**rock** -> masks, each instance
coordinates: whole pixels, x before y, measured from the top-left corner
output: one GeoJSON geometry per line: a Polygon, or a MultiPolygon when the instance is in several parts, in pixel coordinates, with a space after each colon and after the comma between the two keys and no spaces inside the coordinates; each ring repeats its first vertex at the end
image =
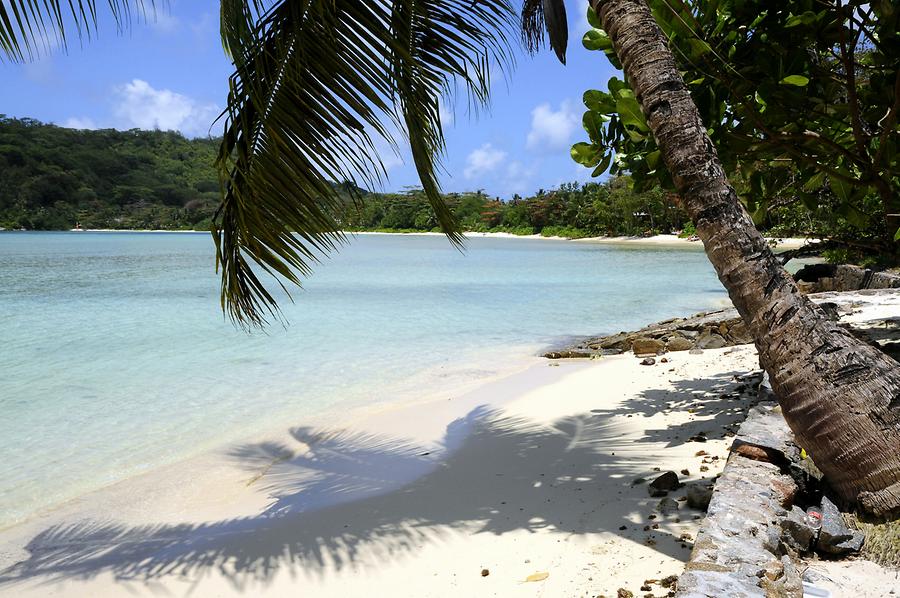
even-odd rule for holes
{"type": "Polygon", "coordinates": [[[842,554],[853,552],[859,552],[864,544],[865,535],[862,531],[854,530],[853,529],[851,538],[836,545],[836,548],[840,550],[842,554]]]}
{"type": "Polygon", "coordinates": [[[696,342],[696,347],[702,349],[715,349],[724,347],[728,345],[728,342],[719,334],[712,332],[710,333],[705,333],[698,338],[696,342]]]}
{"type": "Polygon", "coordinates": [[[663,515],[669,515],[673,513],[678,511],[679,506],[677,502],[671,498],[666,497],[659,502],[657,506],[657,511],[663,515]]]}
{"type": "Polygon", "coordinates": [[[702,354],[703,352],[703,350],[702,349],[698,347],[693,347],[695,348],[690,349],[689,353],[692,354],[702,354]]]}
{"type": "Polygon", "coordinates": [[[683,337],[674,336],[669,339],[666,344],[666,349],[669,351],[685,351],[690,350],[693,346],[693,342],[683,337]]]}
{"type": "Polygon", "coordinates": [[[637,338],[632,341],[632,349],[636,357],[637,356],[653,356],[665,353],[666,349],[666,344],[659,340],[645,337],[637,338]]]}
{"type": "Polygon", "coordinates": [[[489,576],[490,573],[488,569],[485,568],[481,570],[481,575],[482,577],[486,577],[489,576]]]}
{"type": "Polygon", "coordinates": [[[785,555],[778,561],[773,561],[760,582],[766,591],[766,596],[784,598],[803,598],[805,594],[801,575],[797,567],[789,556],[785,555]]]}
{"type": "Polygon", "coordinates": [[[695,484],[688,487],[687,494],[687,504],[692,508],[704,511],[707,509],[711,500],[713,492],[713,487],[705,484],[695,484]]]}
{"type": "Polygon", "coordinates": [[[640,362],[640,365],[646,366],[650,366],[655,365],[656,361],[655,359],[651,357],[647,357],[640,362]]]}
{"type": "Polygon", "coordinates": [[[619,588],[617,591],[617,598],[634,598],[634,594],[630,591],[623,588],[619,588]]]}
{"type": "Polygon", "coordinates": [[[546,353],[542,356],[549,359],[558,359],[581,358],[587,358],[593,356],[590,352],[567,350],[555,351],[546,353]]]}
{"type": "Polygon", "coordinates": [[[842,554],[848,551],[841,544],[849,540],[853,539],[853,533],[849,528],[844,521],[840,511],[833,502],[826,497],[823,497],[820,511],[822,515],[822,526],[819,535],[818,543],[816,547],[819,552],[823,552],[827,554],[842,554]]]}
{"type": "Polygon", "coordinates": [[[773,496],[783,508],[788,509],[793,505],[798,489],[797,484],[792,480],[788,478],[776,478],[771,481],[770,486],[773,491],[773,496]]]}
{"type": "Polygon", "coordinates": [[[667,471],[658,477],[648,485],[648,490],[651,496],[656,497],[666,496],[669,491],[677,489],[680,486],[677,474],[673,471],[667,471]]]}
{"type": "Polygon", "coordinates": [[[682,469],[680,473],[685,476],[689,476],[690,475],[690,471],[687,469],[682,469]]]}
{"type": "Polygon", "coordinates": [[[781,539],[784,544],[799,553],[804,553],[809,551],[816,537],[817,531],[813,528],[805,511],[794,505],[781,522],[781,526],[782,532],[781,539]]]}
{"type": "Polygon", "coordinates": [[[772,459],[765,448],[749,444],[740,444],[734,448],[734,453],[743,457],[757,461],[772,462],[772,459]]]}
{"type": "Polygon", "coordinates": [[[732,324],[728,331],[727,339],[734,344],[748,344],[753,342],[753,338],[745,324],[741,319],[737,322],[732,324]]]}

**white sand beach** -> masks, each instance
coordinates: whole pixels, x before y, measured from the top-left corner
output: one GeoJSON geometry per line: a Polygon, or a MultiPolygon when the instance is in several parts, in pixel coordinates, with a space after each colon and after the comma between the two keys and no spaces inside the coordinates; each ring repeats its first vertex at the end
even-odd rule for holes
{"type": "Polygon", "coordinates": [[[681,572],[702,514],[680,502],[678,512],[662,515],[641,478],[652,480],[659,470],[690,471],[680,478],[689,484],[716,476],[727,454],[729,425],[740,420],[752,394],[747,374],[759,367],[753,346],[671,354],[646,367],[630,354],[589,361],[538,362],[526,370],[458,396],[443,397],[429,403],[386,409],[360,419],[314,428],[298,423],[264,440],[234,446],[116,484],[0,532],[0,596],[120,596],[125,595],[266,596],[614,596],[619,587],[638,593],[643,582],[681,572]],[[688,440],[701,432],[710,436],[706,443],[688,440]]]}

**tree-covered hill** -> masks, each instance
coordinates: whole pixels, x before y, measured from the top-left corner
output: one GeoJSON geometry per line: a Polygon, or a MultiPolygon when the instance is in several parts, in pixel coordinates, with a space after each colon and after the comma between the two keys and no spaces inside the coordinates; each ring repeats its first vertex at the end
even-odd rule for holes
{"type": "MultiPolygon", "coordinates": [[[[86,229],[208,229],[220,198],[218,178],[213,165],[220,139],[188,139],[176,132],[133,130],[72,130],[27,119],[0,117],[0,227],[8,229],[68,230],[79,226],[86,229]]],[[[619,176],[602,183],[567,183],[554,190],[540,190],[529,197],[496,198],[479,191],[445,194],[445,200],[465,230],[570,236],[635,235],[680,231],[688,220],[673,195],[657,187],[637,193],[628,177],[619,176]]],[[[352,201],[349,188],[339,187],[347,202],[339,220],[347,230],[429,231],[438,230],[433,211],[421,189],[409,189],[400,193],[376,193],[355,189],[366,200],[360,205],[352,201]]],[[[831,238],[846,228],[832,217],[813,217],[799,205],[772,210],[760,226],[778,235],[808,234],[831,238]]]]}
{"type": "MultiPolygon", "coordinates": [[[[217,175],[213,163],[218,149],[219,139],[188,139],[176,132],[133,130],[72,130],[32,120],[0,117],[0,226],[8,229],[67,230],[76,227],[122,229],[207,229],[220,197],[217,175]]],[[[553,191],[540,191],[530,198],[514,197],[505,202],[480,192],[447,194],[446,199],[465,230],[496,230],[576,236],[610,234],[639,234],[680,229],[686,218],[671,199],[658,189],[636,194],[623,179],[609,183],[567,184],[553,191]]],[[[347,193],[346,211],[339,217],[349,230],[433,230],[438,225],[421,189],[412,189],[402,193],[365,193],[365,206],[357,206],[347,193]]]]}
{"type": "Polygon", "coordinates": [[[188,139],[175,132],[131,130],[74,130],[41,123],[31,119],[12,119],[0,115],[0,226],[10,228],[45,229],[69,229],[78,224],[85,228],[206,228],[219,199],[219,184],[213,165],[219,142],[213,139],[188,139]]]}

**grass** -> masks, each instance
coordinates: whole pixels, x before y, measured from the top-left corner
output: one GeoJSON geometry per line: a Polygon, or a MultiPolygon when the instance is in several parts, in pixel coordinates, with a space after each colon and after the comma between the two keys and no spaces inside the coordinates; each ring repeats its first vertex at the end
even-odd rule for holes
{"type": "Polygon", "coordinates": [[[861,556],[887,567],[900,568],[900,519],[885,521],[868,520],[857,515],[847,515],[848,525],[865,533],[865,541],[861,552],[861,556]]]}

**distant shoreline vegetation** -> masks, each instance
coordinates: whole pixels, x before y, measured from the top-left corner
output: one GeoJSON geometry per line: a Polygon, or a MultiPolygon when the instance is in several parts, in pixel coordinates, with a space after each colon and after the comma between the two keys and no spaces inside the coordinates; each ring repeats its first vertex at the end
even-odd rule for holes
{"type": "MultiPolygon", "coordinates": [[[[108,229],[117,230],[209,230],[220,199],[218,176],[213,166],[219,139],[189,139],[176,132],[133,130],[72,130],[34,120],[0,117],[0,228],[34,230],[108,229]]],[[[541,190],[528,197],[496,198],[479,191],[444,195],[464,231],[574,238],[605,236],[645,236],[663,233],[693,234],[693,228],[673,195],[657,187],[640,193],[633,190],[629,177],[619,177],[603,182],[567,183],[554,190],[541,190]]],[[[347,232],[426,232],[439,230],[433,213],[421,189],[409,189],[399,193],[374,193],[345,184],[338,186],[346,200],[338,219],[347,232]],[[363,198],[362,206],[353,200],[354,193],[363,198]]],[[[775,232],[787,236],[796,231],[783,227],[775,232]]]]}

